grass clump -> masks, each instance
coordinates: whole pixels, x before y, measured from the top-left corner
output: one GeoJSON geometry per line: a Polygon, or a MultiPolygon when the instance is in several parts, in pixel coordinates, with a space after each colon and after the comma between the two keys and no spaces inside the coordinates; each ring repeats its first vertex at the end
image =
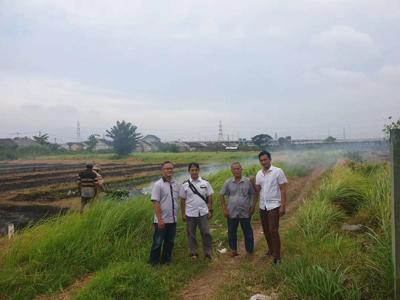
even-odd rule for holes
{"type": "Polygon", "coordinates": [[[339,266],[334,269],[322,266],[318,264],[314,264],[309,261],[300,259],[295,262],[286,266],[283,270],[288,284],[297,297],[304,299],[326,300],[347,299],[360,299],[360,292],[354,282],[347,279],[347,269],[339,265],[339,266]]]}
{"type": "Polygon", "coordinates": [[[0,289],[5,296],[15,299],[27,299],[41,293],[50,293],[72,283],[74,279],[99,269],[113,261],[117,261],[122,257],[131,255],[135,248],[141,247],[135,241],[142,241],[142,237],[150,235],[150,225],[142,220],[151,220],[151,212],[144,204],[145,199],[119,203],[108,201],[95,204],[81,215],[74,213],[53,220],[49,222],[27,230],[19,236],[13,245],[4,256],[0,270],[0,289]]]}
{"type": "Polygon", "coordinates": [[[299,230],[305,237],[316,238],[321,238],[325,235],[331,232],[333,226],[339,221],[343,218],[343,213],[338,210],[334,207],[324,198],[319,198],[311,200],[305,202],[304,205],[299,208],[296,220],[296,224],[299,230]]]}
{"type": "Polygon", "coordinates": [[[165,299],[169,292],[163,281],[163,278],[159,276],[158,271],[143,262],[125,262],[111,267],[98,273],[93,280],[79,292],[76,299],[140,299],[165,299]]]}

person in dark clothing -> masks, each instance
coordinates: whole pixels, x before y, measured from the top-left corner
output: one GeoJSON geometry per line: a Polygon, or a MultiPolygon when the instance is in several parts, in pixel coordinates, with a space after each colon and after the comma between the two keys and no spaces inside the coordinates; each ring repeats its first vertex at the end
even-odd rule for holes
{"type": "Polygon", "coordinates": [[[81,205],[80,212],[82,213],[85,206],[92,201],[96,194],[97,176],[97,175],[93,170],[93,164],[87,162],[86,166],[86,170],[83,171],[79,173],[78,178],[78,187],[81,197],[81,205]]]}

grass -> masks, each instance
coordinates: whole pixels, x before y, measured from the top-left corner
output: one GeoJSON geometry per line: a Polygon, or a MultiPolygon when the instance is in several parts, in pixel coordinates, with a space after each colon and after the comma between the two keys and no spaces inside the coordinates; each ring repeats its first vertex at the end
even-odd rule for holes
{"type": "Polygon", "coordinates": [[[74,279],[102,268],[111,262],[117,261],[122,257],[128,257],[134,254],[142,245],[134,242],[151,234],[151,228],[145,220],[150,222],[152,214],[145,204],[146,199],[139,199],[135,201],[119,203],[111,201],[104,201],[86,211],[81,215],[74,213],[54,219],[44,224],[28,229],[17,237],[13,245],[1,259],[0,280],[0,294],[13,299],[27,299],[41,293],[50,293],[72,283],[74,279]]]}
{"type": "Polygon", "coordinates": [[[311,195],[297,211],[286,232],[281,232],[283,249],[283,262],[280,268],[274,268],[268,263],[241,264],[240,271],[218,294],[219,299],[247,299],[252,295],[258,293],[270,294],[272,292],[278,292],[281,299],[387,299],[393,297],[393,274],[391,249],[390,204],[390,183],[387,164],[374,165],[356,163],[336,167],[326,175],[318,191],[311,195]],[[364,233],[348,233],[341,230],[342,223],[362,223],[369,228],[364,233]]]}
{"type": "MultiPolygon", "coordinates": [[[[265,291],[266,287],[278,287],[282,298],[334,299],[384,299],[392,296],[392,271],[390,229],[390,183],[387,165],[365,164],[357,162],[334,168],[322,183],[318,192],[311,196],[297,212],[294,224],[283,236],[284,262],[280,269],[265,268],[265,264],[255,265],[242,265],[242,270],[237,279],[227,284],[218,296],[222,299],[245,299],[260,290],[265,291]],[[342,232],[340,228],[342,222],[361,223],[370,228],[366,233],[355,235],[342,232]]],[[[148,198],[143,197],[130,201],[117,202],[106,200],[94,206],[82,215],[72,214],[58,218],[41,225],[25,230],[0,258],[0,299],[30,299],[40,294],[52,294],[71,284],[76,280],[91,275],[91,281],[74,295],[79,299],[116,299],[130,298],[157,299],[176,298],[176,291],[197,274],[208,267],[204,261],[193,265],[188,258],[184,224],[179,224],[173,263],[170,267],[150,268],[146,263],[151,240],[152,229],[151,225],[152,209],[148,198]]],[[[230,162],[237,160],[244,162],[256,160],[256,153],[208,153],[179,153],[142,154],[136,158],[146,163],[157,163],[167,159],[177,162],[188,162],[192,160],[203,162],[230,162]]],[[[273,164],[283,168],[287,176],[292,178],[302,176],[322,163],[313,161],[312,156],[328,165],[336,155],[307,152],[290,158],[273,164]]],[[[214,200],[215,215],[211,222],[214,246],[220,243],[226,246],[226,231],[225,220],[220,211],[217,196],[214,200]]],[[[217,194],[225,180],[232,175],[228,169],[207,177],[217,194]]],[[[246,166],[245,175],[254,175],[260,166],[246,166]]]]}

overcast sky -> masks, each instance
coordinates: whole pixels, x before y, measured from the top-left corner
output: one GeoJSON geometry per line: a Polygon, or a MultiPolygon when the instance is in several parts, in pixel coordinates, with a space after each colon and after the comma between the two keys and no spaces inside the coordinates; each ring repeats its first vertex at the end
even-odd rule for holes
{"type": "Polygon", "coordinates": [[[196,1],[72,0],[0,0],[0,137],[32,135],[41,130],[62,143],[76,139],[77,120],[80,122],[82,140],[92,133],[102,134],[118,120],[132,121],[142,134],[156,134],[165,141],[177,139],[214,140],[218,137],[218,125],[221,120],[225,136],[249,138],[259,133],[297,138],[324,138],[331,135],[342,139],[344,130],[347,138],[382,137],[382,128],[388,117],[400,118],[400,0],[291,0],[230,1],[200,0],[196,1]]]}

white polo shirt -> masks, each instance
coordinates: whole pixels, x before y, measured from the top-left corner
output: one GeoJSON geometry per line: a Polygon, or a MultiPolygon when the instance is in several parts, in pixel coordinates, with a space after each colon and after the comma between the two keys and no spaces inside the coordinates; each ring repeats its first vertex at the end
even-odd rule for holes
{"type": "MultiPolygon", "coordinates": [[[[181,198],[185,199],[185,212],[186,216],[191,217],[197,217],[207,215],[209,212],[208,207],[205,201],[191,190],[187,181],[182,184],[179,194],[181,198]]],[[[194,181],[192,178],[188,179],[195,186],[197,190],[202,196],[206,198],[214,193],[212,188],[208,181],[198,177],[198,179],[194,181]]]]}
{"type": "Polygon", "coordinates": [[[265,210],[271,210],[280,206],[281,204],[281,194],[279,186],[280,185],[288,182],[282,169],[275,167],[271,165],[265,174],[263,170],[258,171],[256,178],[256,185],[259,185],[261,187],[260,194],[260,198],[259,205],[260,209],[265,210]]]}

